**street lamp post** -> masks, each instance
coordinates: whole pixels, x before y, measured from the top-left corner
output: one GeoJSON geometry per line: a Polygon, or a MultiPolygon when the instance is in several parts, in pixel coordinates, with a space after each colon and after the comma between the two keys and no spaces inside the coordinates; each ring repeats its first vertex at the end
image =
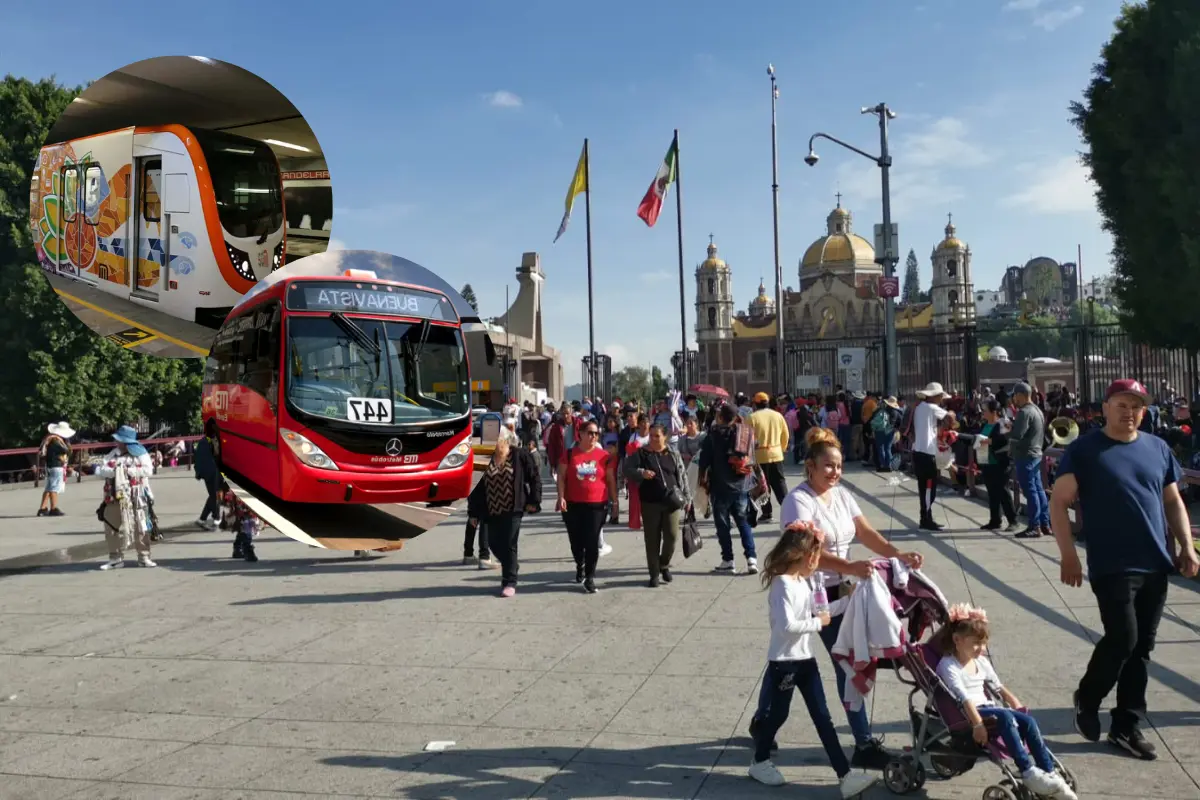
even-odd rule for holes
{"type": "MultiPolygon", "coordinates": [[[[833,142],[876,163],[881,168],[882,194],[882,224],[883,254],[877,256],[876,261],[883,265],[885,278],[892,279],[898,259],[894,251],[892,233],[890,187],[890,170],[892,163],[888,145],[888,122],[897,116],[884,102],[875,106],[861,108],[861,114],[874,114],[879,117],[880,139],[880,155],[876,156],[819,131],[810,138],[808,155],[804,160],[810,166],[815,166],[819,159],[813,148],[814,141],[819,138],[833,142]]],[[[898,396],[898,365],[895,323],[895,297],[890,292],[885,299],[885,394],[898,396]]]]}
{"type": "Polygon", "coordinates": [[[777,131],[777,100],[779,96],[773,64],[769,64],[767,70],[771,84],[771,118],[773,221],[776,323],[776,387],[779,394],[787,393],[786,372],[784,368],[784,319],[782,266],[780,256],[779,229],[778,168],[777,131]]]}

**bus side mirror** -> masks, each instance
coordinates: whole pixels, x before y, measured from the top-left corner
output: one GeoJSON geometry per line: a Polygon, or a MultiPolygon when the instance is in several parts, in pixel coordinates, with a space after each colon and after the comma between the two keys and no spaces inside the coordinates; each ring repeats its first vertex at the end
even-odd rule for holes
{"type": "Polygon", "coordinates": [[[488,366],[493,366],[496,358],[496,351],[489,334],[484,334],[484,340],[485,356],[488,366]]]}

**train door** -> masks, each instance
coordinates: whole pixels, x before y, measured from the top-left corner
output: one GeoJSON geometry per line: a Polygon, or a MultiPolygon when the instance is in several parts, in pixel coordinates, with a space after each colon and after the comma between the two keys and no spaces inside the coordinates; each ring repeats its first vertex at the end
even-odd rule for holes
{"type": "Polygon", "coordinates": [[[131,294],[147,300],[158,300],[158,288],[165,269],[167,240],[163,231],[162,156],[155,155],[135,158],[136,176],[131,217],[135,228],[131,239],[136,246],[129,248],[130,267],[129,276],[131,294]]]}
{"type": "Polygon", "coordinates": [[[96,256],[97,248],[96,227],[98,222],[102,179],[100,166],[94,162],[63,165],[60,175],[58,201],[59,216],[57,228],[58,233],[57,252],[57,271],[61,274],[83,279],[91,283],[96,281],[96,256]]]}

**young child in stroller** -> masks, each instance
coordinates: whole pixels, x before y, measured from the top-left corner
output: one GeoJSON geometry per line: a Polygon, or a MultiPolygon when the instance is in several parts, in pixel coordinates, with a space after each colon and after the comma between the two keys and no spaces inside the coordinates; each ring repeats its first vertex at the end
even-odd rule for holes
{"type": "Polygon", "coordinates": [[[1013,694],[1002,684],[985,652],[990,634],[985,611],[963,604],[949,607],[948,620],[934,635],[929,644],[942,656],[936,667],[937,675],[960,704],[972,727],[972,739],[982,747],[988,746],[989,732],[984,719],[995,719],[994,725],[1021,774],[1023,785],[1039,797],[1076,799],[1077,795],[1058,771],[1058,766],[1043,739],[1036,721],[1013,694]]]}

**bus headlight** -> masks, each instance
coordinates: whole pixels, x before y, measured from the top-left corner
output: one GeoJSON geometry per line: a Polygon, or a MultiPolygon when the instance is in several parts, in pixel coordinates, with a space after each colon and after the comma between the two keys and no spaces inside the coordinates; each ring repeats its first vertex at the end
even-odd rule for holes
{"type": "Polygon", "coordinates": [[[334,470],[338,470],[337,466],[321,449],[305,436],[290,430],[281,428],[280,433],[283,440],[300,461],[306,465],[316,468],[334,470]]]}
{"type": "Polygon", "coordinates": [[[473,456],[473,451],[470,445],[464,440],[455,447],[443,458],[437,469],[452,469],[460,467],[470,458],[473,456]]]}

